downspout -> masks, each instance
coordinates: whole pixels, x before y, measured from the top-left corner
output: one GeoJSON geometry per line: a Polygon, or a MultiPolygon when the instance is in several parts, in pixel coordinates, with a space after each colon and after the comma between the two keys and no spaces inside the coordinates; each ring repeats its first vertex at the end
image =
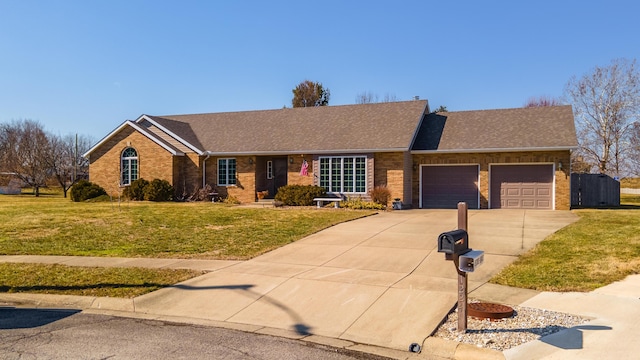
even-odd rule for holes
{"type": "Polygon", "coordinates": [[[203,164],[202,169],[203,167],[202,174],[202,188],[204,189],[206,185],[206,162],[211,156],[210,152],[209,154],[208,152],[207,155],[205,159],[203,160],[203,164]]]}

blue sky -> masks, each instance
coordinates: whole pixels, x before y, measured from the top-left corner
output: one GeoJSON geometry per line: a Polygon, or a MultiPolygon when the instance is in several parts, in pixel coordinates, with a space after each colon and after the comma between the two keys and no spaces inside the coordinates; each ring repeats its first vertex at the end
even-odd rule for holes
{"type": "Polygon", "coordinates": [[[144,114],[159,115],[283,108],[291,105],[292,89],[304,79],[320,82],[331,91],[330,105],[354,104],[359,93],[370,92],[382,97],[391,94],[399,100],[428,99],[433,109],[444,104],[450,111],[519,107],[531,96],[561,96],[569,77],[583,75],[597,65],[608,65],[613,58],[640,58],[640,4],[636,1],[418,1],[277,1],[165,1],[157,0],[61,1],[0,0],[0,123],[23,119],[37,120],[51,133],[80,133],[97,141],[124,121],[144,114]]]}

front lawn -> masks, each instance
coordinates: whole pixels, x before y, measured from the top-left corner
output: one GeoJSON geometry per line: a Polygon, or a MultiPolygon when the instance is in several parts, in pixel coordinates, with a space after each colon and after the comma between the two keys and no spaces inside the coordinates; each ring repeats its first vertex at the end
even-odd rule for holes
{"type": "Polygon", "coordinates": [[[215,259],[248,259],[290,243],[335,224],[375,213],[370,211],[325,210],[292,208],[282,209],[267,208],[263,209],[245,208],[209,203],[177,203],[125,202],[75,203],[58,196],[45,196],[38,198],[27,196],[0,196],[0,254],[11,255],[61,255],[215,259]]]}
{"type": "Polygon", "coordinates": [[[534,249],[522,256],[515,262],[501,271],[491,282],[498,284],[544,291],[589,291],[623,279],[628,275],[640,273],[640,195],[621,195],[621,209],[587,209],[573,210],[580,216],[580,220],[557,232],[537,245],[534,249]]]}
{"type": "Polygon", "coordinates": [[[131,298],[166,287],[202,274],[198,271],[182,269],[155,269],[133,268],[99,268],[77,267],[49,264],[0,263],[0,292],[15,293],[27,292],[32,293],[59,294],[101,297],[112,297],[131,298]]]}
{"type": "MultiPolygon", "coordinates": [[[[36,198],[32,195],[0,196],[0,255],[60,255],[185,258],[210,259],[248,259],[297,240],[335,224],[374,214],[370,211],[322,210],[305,208],[273,209],[250,209],[210,203],[179,203],[119,202],[74,203],[57,193],[43,192],[42,197],[36,198]]],[[[202,272],[187,270],[125,268],[94,268],[57,265],[5,263],[0,265],[0,292],[19,292],[132,298],[197,276],[202,272]]]]}

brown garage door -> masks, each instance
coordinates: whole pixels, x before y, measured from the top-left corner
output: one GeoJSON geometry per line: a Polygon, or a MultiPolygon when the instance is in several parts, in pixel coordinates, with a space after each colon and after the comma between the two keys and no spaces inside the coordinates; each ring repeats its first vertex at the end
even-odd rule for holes
{"type": "Polygon", "coordinates": [[[553,209],[553,165],[495,165],[490,167],[491,195],[491,208],[508,208],[553,209]]]}
{"type": "Polygon", "coordinates": [[[421,180],[421,208],[456,208],[459,202],[466,202],[471,209],[477,209],[479,201],[478,186],[478,165],[458,165],[454,166],[423,166],[421,180]]]}

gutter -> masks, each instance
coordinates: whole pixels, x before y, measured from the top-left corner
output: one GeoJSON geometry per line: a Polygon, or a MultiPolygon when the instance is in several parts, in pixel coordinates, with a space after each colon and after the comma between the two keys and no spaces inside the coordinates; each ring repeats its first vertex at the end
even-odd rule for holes
{"type": "Polygon", "coordinates": [[[370,149],[346,149],[324,150],[297,150],[275,151],[255,151],[225,152],[206,151],[205,154],[212,156],[265,156],[305,154],[321,155],[334,154],[361,154],[366,153],[401,152],[410,151],[405,147],[400,148],[370,149]]]}
{"type": "Polygon", "coordinates": [[[543,147],[521,148],[495,148],[473,149],[457,149],[435,150],[412,150],[410,154],[431,154],[454,153],[481,153],[504,152],[524,152],[537,151],[535,152],[544,151],[557,151],[574,150],[578,148],[577,146],[566,146],[564,147],[543,147]]]}
{"type": "Polygon", "coordinates": [[[206,185],[206,162],[211,156],[211,154],[207,153],[207,155],[203,161],[202,168],[203,168],[202,173],[202,188],[204,189],[206,185]]]}

